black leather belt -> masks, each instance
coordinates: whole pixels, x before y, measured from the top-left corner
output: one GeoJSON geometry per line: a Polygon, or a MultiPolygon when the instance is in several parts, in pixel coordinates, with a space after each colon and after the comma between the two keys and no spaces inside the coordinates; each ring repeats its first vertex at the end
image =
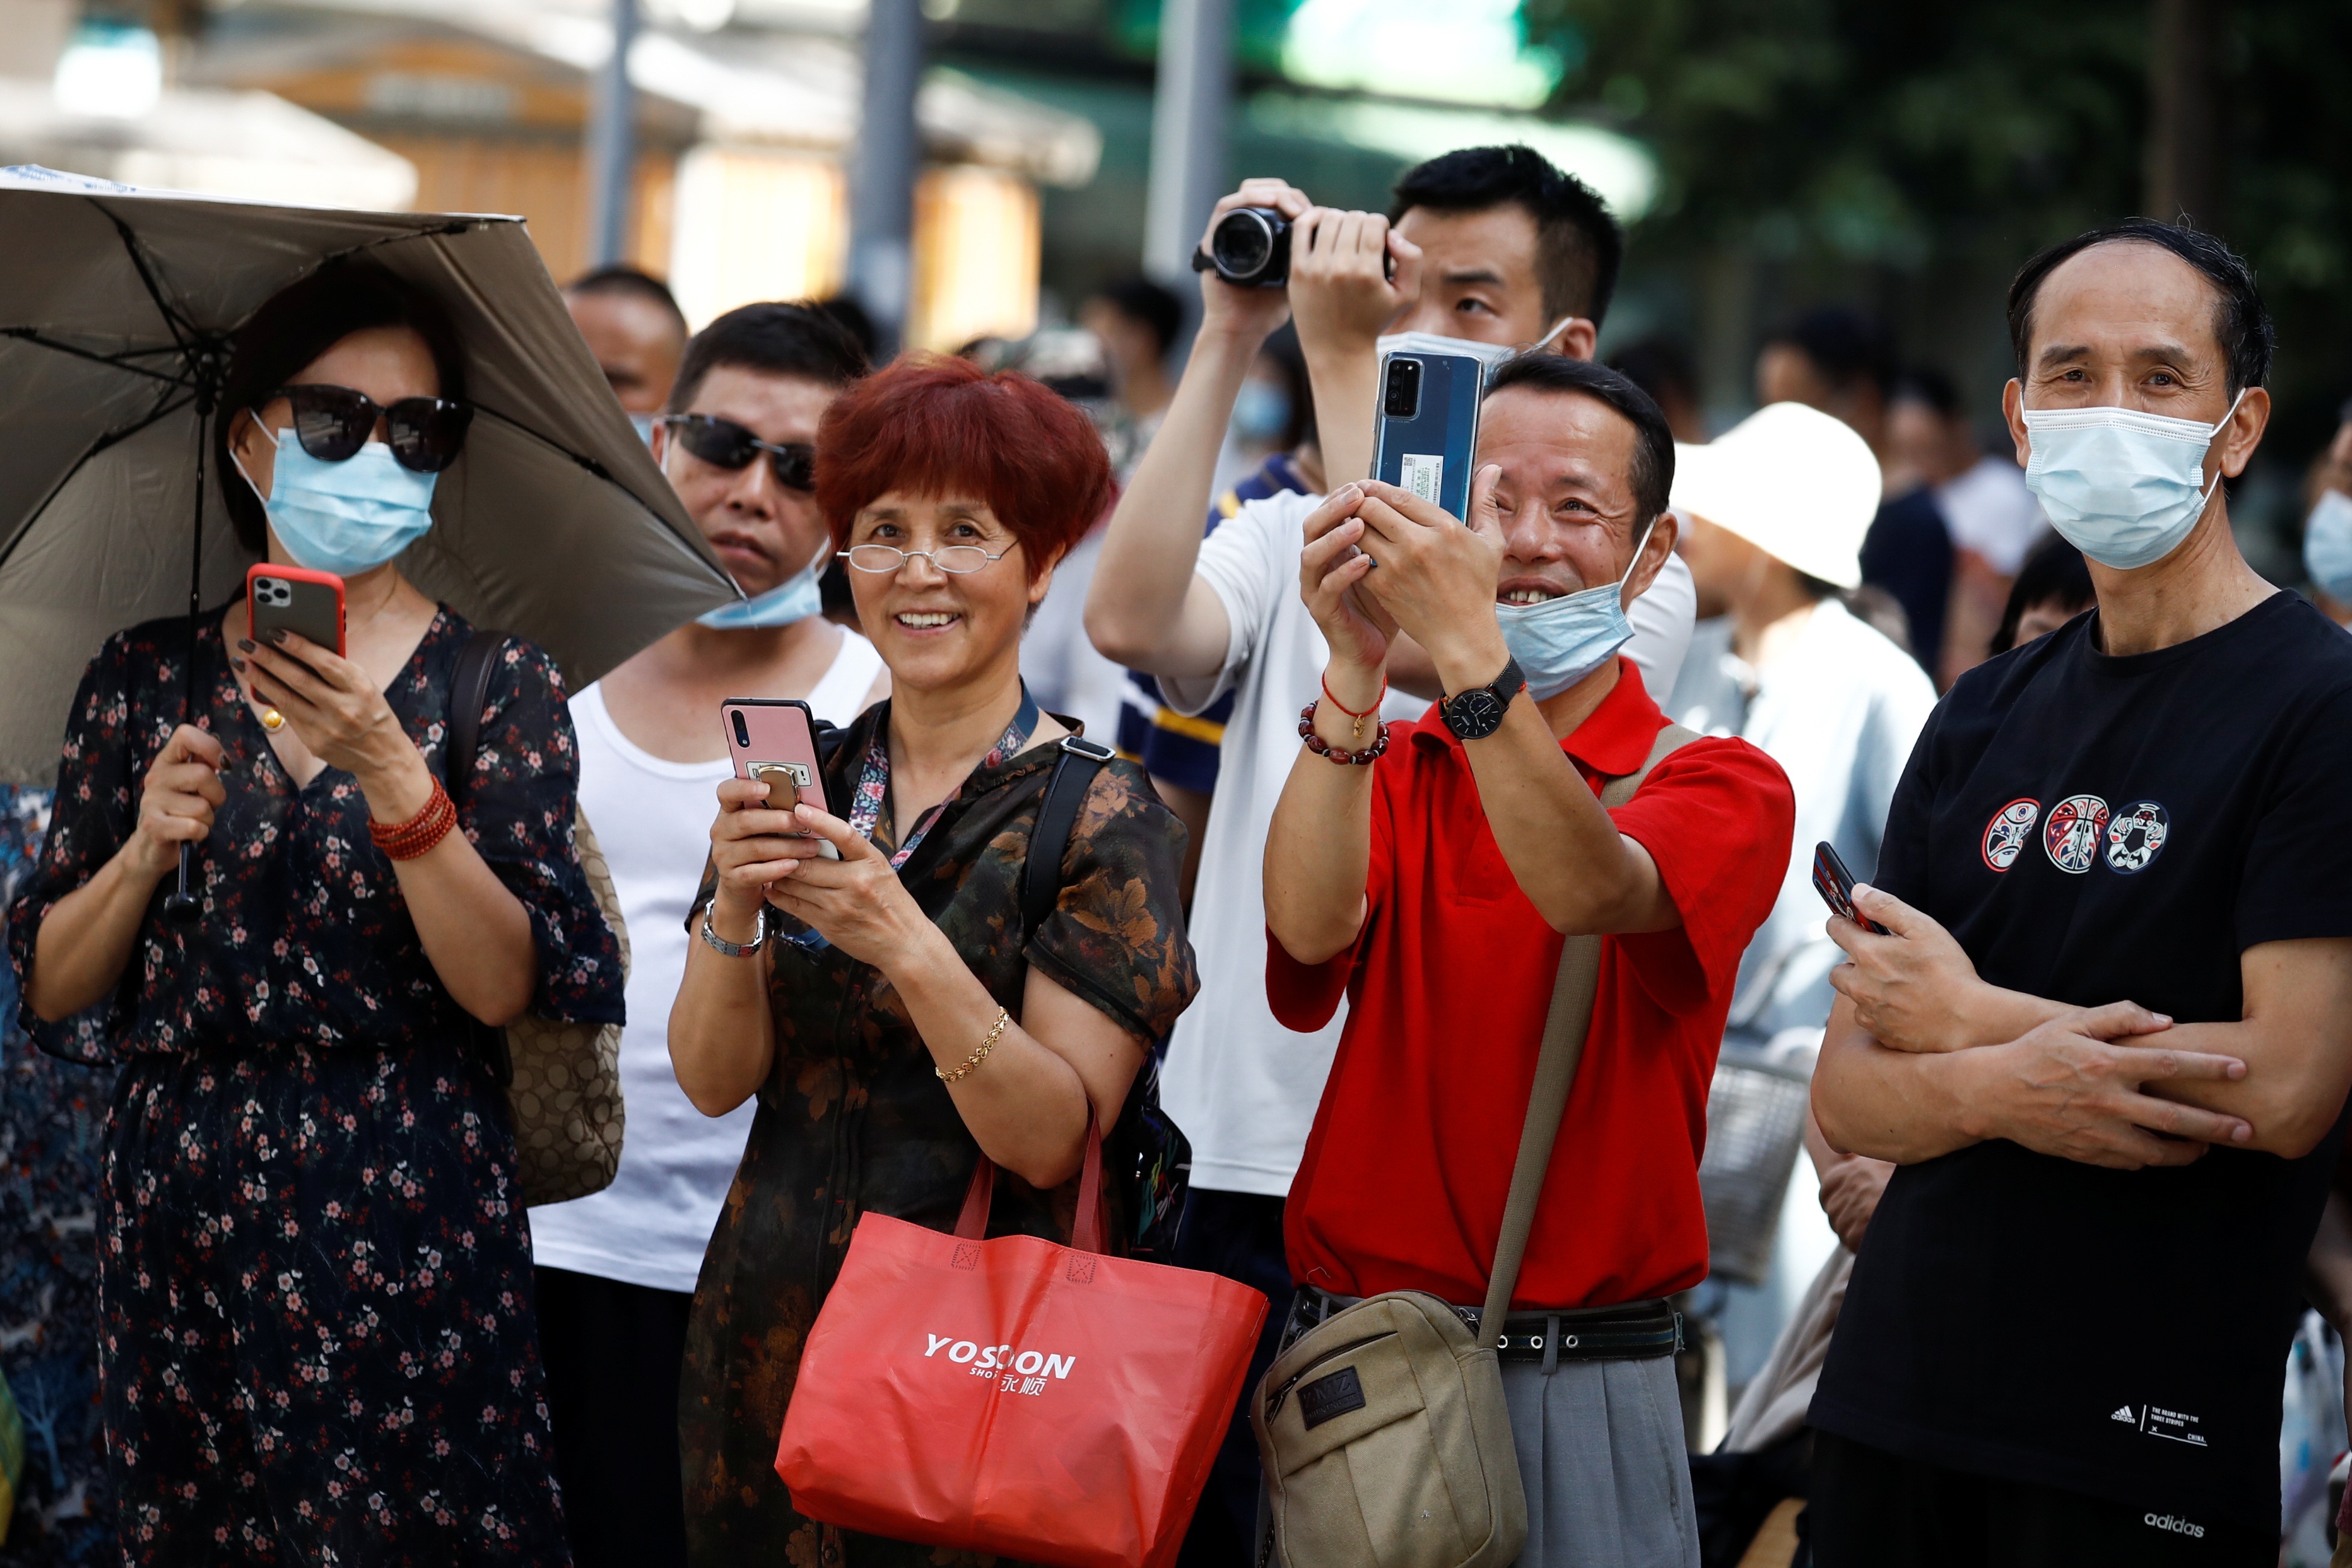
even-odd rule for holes
{"type": "MultiPolygon", "coordinates": [[[[1554,1364],[1560,1360],[1644,1359],[1671,1355],[1682,1349],[1681,1317],[1662,1299],[1603,1307],[1510,1314],[1503,1323],[1497,1354],[1502,1361],[1554,1364]]],[[[1295,1296],[1281,1340],[1284,1349],[1329,1317],[1362,1300],[1304,1286],[1295,1296]]],[[[1475,1331],[1481,1309],[1448,1303],[1475,1331]]]]}

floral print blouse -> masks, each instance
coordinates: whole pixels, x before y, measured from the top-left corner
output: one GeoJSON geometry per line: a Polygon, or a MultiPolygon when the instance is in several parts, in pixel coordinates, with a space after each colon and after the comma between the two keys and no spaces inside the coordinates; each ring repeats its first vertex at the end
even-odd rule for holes
{"type": "MultiPolygon", "coordinates": [[[[772,1466],[806,1333],[840,1266],[859,1215],[871,1210],[943,1230],[952,1228],[980,1154],[901,999],[880,972],[831,947],[776,941],[770,988],[777,1048],[742,1161],[705,1260],[689,1327],[680,1414],[691,1560],[698,1565],[759,1561],[821,1567],[963,1563],[960,1555],[826,1530],[797,1514],[772,1466]]],[[[1024,928],[1017,888],[1041,800],[1060,751],[1046,745],[974,770],[898,869],[902,882],[993,997],[1017,1016],[1029,968],[1037,968],[1157,1049],[1198,987],[1178,892],[1185,832],[1132,763],[1110,762],[1097,772],[1069,837],[1058,903],[1036,930],[1024,928]]],[[[1049,1193],[1000,1172],[990,1233],[1067,1237],[1075,1210],[1076,1179],[1049,1193]]],[[[870,742],[889,721],[886,700],[851,724],[824,770],[827,800],[849,801],[870,742]]],[[[878,818],[876,842],[888,852],[889,812],[878,818]]],[[[784,938],[806,929],[784,918],[784,938]]]]}
{"type": "MultiPolygon", "coordinates": [[[[80,1059],[276,1042],[390,1046],[462,1034],[467,1017],[438,982],[408,914],[391,865],[369,840],[367,802],[352,774],[330,766],[297,791],[236,685],[225,656],[220,612],[210,612],[194,628],[199,685],[194,719],[223,744],[226,802],[195,857],[203,915],[184,927],[162,919],[163,881],[111,1003],[53,1026],[26,1015],[26,1028],[44,1048],[80,1059]]],[[[617,945],[588,889],[572,838],[578,762],[560,673],[541,649],[510,638],[494,668],[471,779],[452,787],[463,831],[530,917],[540,972],[532,1010],[551,1018],[613,1023],[623,1017],[623,978],[617,945]]],[[[19,985],[30,970],[37,932],[50,906],[80,886],[121,847],[135,826],[145,771],[182,716],[190,622],[178,616],[147,623],[109,638],[88,668],[70,710],[50,828],[38,866],[9,913],[7,939],[19,985]]],[[[470,626],[444,605],[385,697],[436,773],[441,772],[450,683],[470,626]]]]}

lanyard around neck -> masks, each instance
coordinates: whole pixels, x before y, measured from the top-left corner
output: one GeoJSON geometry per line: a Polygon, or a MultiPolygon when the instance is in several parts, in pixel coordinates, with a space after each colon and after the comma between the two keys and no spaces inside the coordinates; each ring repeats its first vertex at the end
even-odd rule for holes
{"type": "MultiPolygon", "coordinates": [[[[886,724],[877,724],[864,755],[848,819],[853,831],[872,841],[888,796],[890,769],[886,724]]],[[[975,764],[974,773],[995,766],[1024,751],[1041,722],[1041,711],[1024,681],[1020,704],[1013,720],[991,750],[975,764]]],[[[907,861],[947,807],[962,795],[961,784],[955,792],[923,814],[905,840],[889,857],[894,869],[907,861]]]]}

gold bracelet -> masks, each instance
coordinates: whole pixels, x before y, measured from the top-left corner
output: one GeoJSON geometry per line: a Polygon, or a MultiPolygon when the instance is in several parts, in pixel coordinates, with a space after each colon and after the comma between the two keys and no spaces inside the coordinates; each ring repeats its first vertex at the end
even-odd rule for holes
{"type": "Polygon", "coordinates": [[[958,1068],[951,1072],[941,1071],[935,1066],[935,1075],[943,1082],[953,1082],[970,1074],[982,1063],[999,1041],[1010,1021],[1009,1010],[1000,1007],[994,1020],[979,1047],[958,1068]]]}

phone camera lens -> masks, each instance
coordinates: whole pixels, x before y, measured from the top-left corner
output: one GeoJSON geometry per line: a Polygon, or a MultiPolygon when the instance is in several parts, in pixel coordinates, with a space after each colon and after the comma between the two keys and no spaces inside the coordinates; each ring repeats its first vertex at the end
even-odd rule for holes
{"type": "Polygon", "coordinates": [[[1398,356],[1390,360],[1384,392],[1383,412],[1387,417],[1404,419],[1413,418],[1418,413],[1423,375],[1423,363],[1415,358],[1398,356]]]}
{"type": "Polygon", "coordinates": [[[744,717],[740,710],[737,710],[730,713],[733,731],[737,744],[748,748],[751,743],[748,729],[744,717]]]}

